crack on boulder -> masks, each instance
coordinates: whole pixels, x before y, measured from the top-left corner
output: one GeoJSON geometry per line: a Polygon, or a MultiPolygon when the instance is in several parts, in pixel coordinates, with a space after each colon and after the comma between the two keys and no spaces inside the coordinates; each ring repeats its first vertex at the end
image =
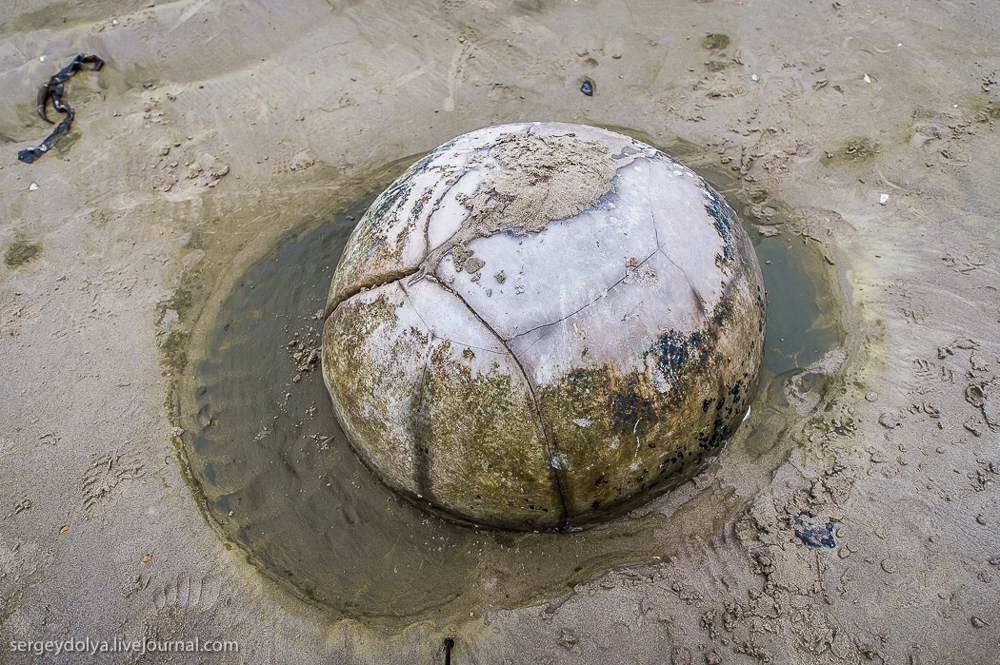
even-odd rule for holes
{"type": "MultiPolygon", "coordinates": [[[[399,286],[412,307],[414,314],[421,322],[427,330],[432,340],[439,340],[473,349],[487,353],[492,353],[501,355],[492,349],[470,344],[464,341],[440,335],[429,325],[420,313],[420,311],[413,299],[411,294],[407,289],[407,285],[399,281],[399,286]]],[[[438,284],[437,280],[433,280],[438,284]]]]}
{"type": "MultiPolygon", "coordinates": [[[[656,250],[642,260],[634,265],[629,265],[625,275],[610,286],[599,296],[586,303],[576,310],[555,321],[538,325],[538,326],[512,336],[506,341],[511,341],[524,336],[542,328],[553,326],[566,321],[596,303],[610,295],[612,291],[625,282],[635,273],[637,269],[645,265],[659,250],[656,250]]],[[[526,348],[531,348],[533,344],[526,348]]]]}
{"type": "Polygon", "coordinates": [[[706,304],[700,294],[694,286],[686,270],[679,266],[662,248],[658,246],[658,252],[683,274],[687,282],[696,303],[699,312],[704,319],[708,314],[706,304]]]}
{"type": "Polygon", "coordinates": [[[461,295],[446,285],[439,282],[443,288],[459,300],[468,310],[504,347],[518,368],[524,379],[535,408],[536,415],[545,441],[544,458],[551,475],[560,503],[562,514],[558,530],[564,529],[567,524],[569,516],[567,503],[559,473],[560,469],[554,465],[555,452],[550,434],[541,415],[540,405],[535,388],[530,379],[520,360],[507,343],[493,328],[493,327],[478,314],[461,295]]]}
{"type": "MultiPolygon", "coordinates": [[[[424,410],[424,406],[426,378],[430,363],[430,354],[427,354],[418,387],[418,402],[412,412],[411,430],[413,434],[414,482],[418,499],[424,499],[434,502],[434,497],[430,481],[430,470],[431,466],[430,447],[426,444],[427,416],[424,410]]],[[[433,343],[433,332],[429,343],[433,343]]]]}
{"type": "Polygon", "coordinates": [[[357,284],[349,289],[340,292],[335,295],[331,296],[323,315],[324,321],[329,318],[341,303],[364,291],[370,290],[398,282],[415,273],[418,268],[410,268],[395,271],[383,276],[385,279],[357,284]]]}

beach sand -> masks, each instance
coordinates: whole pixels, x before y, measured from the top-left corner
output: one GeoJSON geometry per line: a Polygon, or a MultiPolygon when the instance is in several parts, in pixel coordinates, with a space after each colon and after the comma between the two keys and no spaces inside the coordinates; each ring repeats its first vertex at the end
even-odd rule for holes
{"type": "Polygon", "coordinates": [[[0,662],[31,662],[11,644],[27,640],[233,640],[239,653],[105,653],[93,662],[180,663],[441,663],[443,636],[455,635],[452,663],[1000,663],[1000,314],[997,162],[1000,157],[1000,9],[988,2],[889,0],[475,1],[389,3],[364,0],[188,0],[143,2],[7,0],[0,16],[0,367],[0,662]],[[790,211],[789,241],[818,247],[843,302],[835,309],[847,336],[831,364],[814,372],[829,379],[822,394],[800,402],[801,420],[775,434],[789,452],[766,474],[715,473],[647,510],[679,510],[694,488],[736,498],[740,510],[656,559],[599,572],[563,592],[510,608],[500,598],[464,616],[431,617],[389,629],[332,614],[289,593],[217,532],[192,491],[180,451],[176,388],[196,323],[252,264],[289,233],[357,200],[373,172],[480,126],[537,119],[617,128],[666,147],[681,139],[704,148],[765,216],[779,202],[790,211]],[[37,87],[78,53],[97,53],[108,62],[100,72],[79,72],[65,87],[77,115],[71,133],[32,166],[15,157],[50,132],[34,110],[37,87]],[[811,547],[801,535],[805,518],[830,525],[835,547],[811,547]],[[594,82],[592,97],[579,91],[585,78],[594,82]]]}

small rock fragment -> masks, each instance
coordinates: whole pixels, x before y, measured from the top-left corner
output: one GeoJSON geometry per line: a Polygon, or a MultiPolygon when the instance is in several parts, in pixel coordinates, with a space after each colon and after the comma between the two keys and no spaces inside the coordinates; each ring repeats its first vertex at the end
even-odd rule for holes
{"type": "Polygon", "coordinates": [[[573,646],[577,644],[578,640],[577,636],[569,629],[561,629],[558,641],[559,645],[568,650],[572,650],[573,646]]]}
{"type": "Polygon", "coordinates": [[[889,460],[884,452],[874,447],[870,447],[868,450],[870,456],[870,460],[874,463],[883,463],[889,460]]]}
{"type": "Polygon", "coordinates": [[[455,268],[456,272],[462,272],[464,268],[466,260],[473,256],[473,252],[462,245],[458,245],[452,249],[451,255],[455,268]]]}
{"type": "Polygon", "coordinates": [[[873,391],[866,393],[865,398],[868,402],[875,403],[878,399],[878,393],[873,391]]]}
{"type": "Polygon", "coordinates": [[[485,261],[478,257],[473,256],[465,261],[464,266],[465,271],[471,274],[477,272],[485,265],[485,261]]]}
{"type": "Polygon", "coordinates": [[[989,361],[980,349],[974,349],[970,355],[970,364],[974,370],[983,371],[989,371],[990,367],[989,361]]]}
{"type": "Polygon", "coordinates": [[[289,166],[289,170],[293,172],[306,170],[315,164],[315,159],[308,150],[301,150],[292,156],[289,166]]]}
{"type": "Polygon", "coordinates": [[[892,429],[899,426],[899,422],[898,417],[894,414],[887,412],[880,415],[878,423],[887,429],[892,429]]]}
{"type": "Polygon", "coordinates": [[[980,423],[976,417],[971,416],[963,423],[963,427],[969,431],[977,437],[980,437],[982,434],[982,428],[980,423]]]}
{"type": "Polygon", "coordinates": [[[985,394],[981,386],[975,385],[970,385],[966,390],[966,399],[974,408],[981,408],[985,402],[985,394]]]}

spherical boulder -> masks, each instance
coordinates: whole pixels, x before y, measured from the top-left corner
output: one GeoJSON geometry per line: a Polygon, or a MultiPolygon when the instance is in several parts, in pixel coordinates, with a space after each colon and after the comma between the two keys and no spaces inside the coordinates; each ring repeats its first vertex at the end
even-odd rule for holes
{"type": "Polygon", "coordinates": [[[554,123],[527,123],[486,128],[458,137],[421,158],[377,198],[352,233],[331,283],[323,337],[322,372],[338,418],[357,453],[392,489],[429,508],[466,522],[512,529],[566,529],[607,519],[687,480],[712,461],[748,412],[763,352],[765,306],[761,274],[755,253],[737,215],[703,179],[664,153],[624,135],[589,127],[554,123]]]}

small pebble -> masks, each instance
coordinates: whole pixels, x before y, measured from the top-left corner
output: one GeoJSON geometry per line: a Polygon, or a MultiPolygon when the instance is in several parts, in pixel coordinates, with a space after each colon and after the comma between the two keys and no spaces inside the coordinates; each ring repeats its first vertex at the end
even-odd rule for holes
{"type": "Polygon", "coordinates": [[[759,75],[757,74],[752,74],[751,76],[751,80],[755,82],[759,82],[761,80],[759,75]]]}
{"type": "Polygon", "coordinates": [[[976,616],[971,616],[971,622],[974,627],[978,629],[988,625],[988,623],[976,616]]]}
{"type": "Polygon", "coordinates": [[[872,391],[873,392],[869,392],[865,395],[865,399],[869,402],[876,402],[878,398],[878,394],[876,392],[872,391]]]}
{"type": "Polygon", "coordinates": [[[889,195],[885,193],[881,193],[883,194],[880,194],[879,201],[880,205],[886,205],[889,199],[889,195]]]}
{"type": "Polygon", "coordinates": [[[880,415],[878,423],[887,429],[892,429],[898,426],[899,422],[897,416],[894,414],[886,412],[880,415]]]}
{"type": "Polygon", "coordinates": [[[897,567],[893,562],[888,559],[884,559],[881,563],[881,567],[885,572],[889,574],[893,574],[897,571],[897,567]]]}
{"type": "Polygon", "coordinates": [[[976,518],[976,522],[981,525],[987,525],[988,523],[986,516],[983,514],[979,514],[976,518]]]}
{"type": "Polygon", "coordinates": [[[588,79],[585,79],[581,86],[580,90],[584,95],[589,96],[593,96],[594,92],[594,85],[592,81],[588,79]]]}
{"type": "Polygon", "coordinates": [[[35,183],[31,183],[29,187],[29,191],[34,191],[38,189],[40,187],[35,183]]]}

